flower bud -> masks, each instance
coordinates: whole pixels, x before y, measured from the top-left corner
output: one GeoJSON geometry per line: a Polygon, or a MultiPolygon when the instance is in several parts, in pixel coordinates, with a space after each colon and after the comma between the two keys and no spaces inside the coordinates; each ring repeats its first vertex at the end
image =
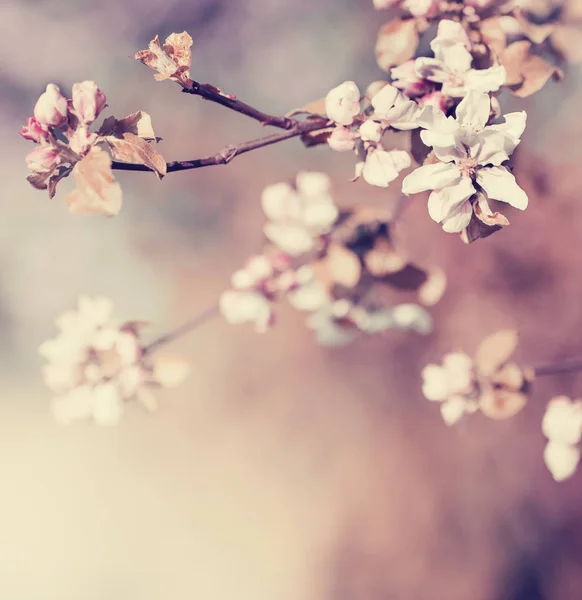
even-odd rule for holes
{"type": "Polygon", "coordinates": [[[34,116],[40,125],[58,127],[62,125],[67,119],[67,100],[61,93],[59,88],[54,84],[48,84],[45,91],[38,99],[34,109],[34,116]]]}
{"type": "Polygon", "coordinates": [[[25,125],[21,128],[20,135],[26,139],[38,143],[42,140],[46,139],[48,132],[42,128],[38,120],[31,116],[27,121],[25,125]]]}
{"type": "Polygon", "coordinates": [[[80,121],[84,123],[89,124],[95,121],[106,104],[106,97],[94,81],[85,81],[81,83],[75,83],[72,88],[72,104],[75,112],[80,121]]]}
{"type": "Polygon", "coordinates": [[[325,101],[326,111],[328,118],[342,125],[350,125],[353,121],[353,117],[360,113],[360,93],[356,84],[352,81],[347,81],[332,89],[327,95],[325,101]]]}
{"type": "Polygon", "coordinates": [[[382,137],[383,131],[382,125],[372,119],[368,119],[360,126],[359,130],[360,136],[363,141],[379,142],[382,137]]]}
{"type": "Polygon", "coordinates": [[[399,66],[392,68],[390,72],[392,79],[392,85],[403,92],[408,96],[412,98],[424,95],[434,89],[434,85],[429,81],[419,76],[416,71],[415,59],[406,62],[399,66]]]}
{"type": "Polygon", "coordinates": [[[354,148],[355,141],[353,132],[342,126],[337,126],[332,132],[328,139],[328,143],[331,148],[336,151],[348,151],[354,148]]]}
{"type": "Polygon", "coordinates": [[[94,133],[89,133],[87,126],[80,126],[71,136],[69,139],[69,146],[74,152],[82,156],[85,155],[97,140],[98,136],[94,133]]]}
{"type": "Polygon", "coordinates": [[[60,162],[59,152],[51,146],[40,146],[31,151],[26,157],[25,159],[29,169],[33,172],[40,173],[52,172],[60,162]]]}

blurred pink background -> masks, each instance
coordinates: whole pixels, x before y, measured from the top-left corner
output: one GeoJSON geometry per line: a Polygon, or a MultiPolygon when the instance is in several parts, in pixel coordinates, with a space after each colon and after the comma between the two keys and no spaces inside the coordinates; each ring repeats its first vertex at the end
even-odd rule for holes
{"type": "Polygon", "coordinates": [[[425,339],[412,333],[392,333],[337,350],[317,347],[300,314],[281,308],[279,325],[265,336],[215,319],[167,349],[188,356],[194,370],[182,388],[162,394],[160,411],[152,417],[131,406],[119,428],[109,430],[86,424],[58,427],[49,413],[50,392],[41,383],[37,344],[54,334],[53,317],[75,304],[78,293],[105,294],[114,299],[119,317],[152,321],[151,339],[214,303],[232,273],[261,243],[260,191],[268,184],[290,179],[301,169],[323,170],[332,175],[337,202],[395,203],[400,185],[375,190],[361,181],[351,185],[353,158],[320,148],[308,151],[296,140],[241,156],[227,166],[173,174],[160,183],[144,173],[117,173],[124,189],[125,207],[117,218],[71,216],[62,201],[71,182],[62,183],[54,201],[27,185],[24,156],[32,147],[17,134],[47,82],[55,82],[68,94],[73,82],[94,78],[108,97],[108,113],[121,117],[140,109],[150,113],[166,159],[197,158],[262,134],[258,124],[218,106],[181,94],[175,84],[154,82],[151,71],[129,58],[155,35],[187,30],[194,38],[192,78],[214,84],[267,112],[279,114],[318,98],[346,78],[363,87],[383,75],[374,62],[373,45],[384,15],[373,10],[371,0],[282,0],[234,2],[211,0],[52,0],[4,0],[0,39],[2,170],[0,261],[1,390],[0,420],[0,598],[8,600],[160,600],[194,598],[217,600],[427,600],[575,600],[582,597],[582,473],[561,485],[553,482],[542,461],[544,441],[540,427],[545,404],[553,394],[582,395],[582,377],[574,374],[540,380],[525,411],[507,422],[494,422],[478,415],[449,430],[420,392],[420,368],[450,350],[473,351],[481,338],[502,327],[518,327],[522,336],[518,357],[525,365],[582,355],[582,205],[580,201],[582,138],[580,70],[571,68],[565,79],[524,101],[502,97],[504,113],[524,107],[530,116],[517,161],[517,177],[531,197],[526,213],[508,212],[512,227],[467,247],[428,218],[424,196],[413,197],[397,232],[400,243],[416,260],[446,269],[450,287],[434,311],[435,331],[425,339]]]}

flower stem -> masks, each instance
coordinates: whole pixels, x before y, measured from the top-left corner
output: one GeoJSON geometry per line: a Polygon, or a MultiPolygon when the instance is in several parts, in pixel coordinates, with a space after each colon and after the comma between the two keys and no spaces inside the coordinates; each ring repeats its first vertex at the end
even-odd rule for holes
{"type": "Polygon", "coordinates": [[[582,358],[580,359],[574,359],[558,363],[553,363],[537,366],[533,368],[534,372],[536,376],[543,376],[582,371],[582,358]]]}

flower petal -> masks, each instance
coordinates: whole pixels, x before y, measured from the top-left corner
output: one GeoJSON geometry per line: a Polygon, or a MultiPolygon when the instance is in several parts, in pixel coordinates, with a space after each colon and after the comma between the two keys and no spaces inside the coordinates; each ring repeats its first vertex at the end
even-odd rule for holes
{"type": "Polygon", "coordinates": [[[454,73],[459,78],[464,79],[464,74],[471,70],[472,56],[470,52],[465,48],[464,44],[454,44],[453,46],[442,48],[442,59],[448,69],[454,73]]]}
{"type": "Polygon", "coordinates": [[[479,132],[483,130],[489,118],[490,110],[490,98],[488,94],[474,91],[470,91],[458,105],[456,111],[456,116],[457,122],[461,124],[466,130],[474,132],[479,132]]]}
{"type": "Polygon", "coordinates": [[[475,193],[475,189],[470,178],[461,176],[446,187],[434,191],[430,194],[428,202],[428,209],[430,217],[435,221],[440,223],[452,213],[458,209],[460,204],[469,198],[475,193]]]}
{"type": "Polygon", "coordinates": [[[489,198],[505,202],[518,209],[525,210],[528,205],[528,197],[524,190],[520,188],[516,181],[514,176],[505,167],[499,166],[480,168],[477,172],[477,182],[483,189],[489,198]]]}
{"type": "Polygon", "coordinates": [[[491,131],[488,127],[481,132],[475,135],[471,141],[469,152],[470,156],[476,159],[480,165],[499,165],[510,157],[506,151],[506,141],[507,137],[498,131],[491,131]]]}
{"type": "Polygon", "coordinates": [[[465,83],[467,89],[479,92],[490,92],[499,90],[502,85],[504,85],[507,76],[505,67],[498,65],[485,69],[478,70],[472,69],[466,74],[465,83]]]}
{"type": "Polygon", "coordinates": [[[439,189],[447,186],[460,177],[460,169],[454,163],[439,163],[421,166],[404,178],[402,189],[403,193],[407,195],[415,194],[423,191],[439,189]]]}
{"type": "Polygon", "coordinates": [[[400,171],[410,166],[411,162],[410,156],[407,151],[395,150],[388,152],[380,148],[369,151],[365,162],[362,174],[365,181],[371,185],[382,187],[388,187],[389,183],[398,177],[400,171]]]}
{"type": "Polygon", "coordinates": [[[372,97],[371,102],[374,109],[374,115],[381,117],[385,117],[390,109],[394,106],[394,103],[399,93],[398,89],[389,84],[387,84],[376,94],[372,97]]]}
{"type": "Polygon", "coordinates": [[[572,476],[576,469],[580,459],[580,451],[575,447],[555,442],[549,442],[544,449],[544,461],[552,476],[557,481],[562,481],[572,476]]]}
{"type": "Polygon", "coordinates": [[[451,76],[451,71],[443,61],[433,58],[421,57],[416,60],[416,73],[421,78],[440,83],[443,83],[449,80],[451,76]]]}
{"type": "Polygon", "coordinates": [[[446,217],[442,222],[442,227],[445,232],[450,233],[459,233],[469,225],[473,211],[471,202],[467,200],[461,204],[446,217]]]}

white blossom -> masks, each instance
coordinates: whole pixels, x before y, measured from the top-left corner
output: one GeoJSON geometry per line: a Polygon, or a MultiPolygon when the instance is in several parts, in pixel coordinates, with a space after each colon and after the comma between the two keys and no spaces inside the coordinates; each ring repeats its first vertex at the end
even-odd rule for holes
{"type": "Polygon", "coordinates": [[[443,229],[448,232],[461,232],[469,223],[472,213],[471,197],[477,192],[476,185],[490,198],[507,203],[523,211],[529,202],[526,193],[519,187],[510,171],[501,165],[515,149],[525,128],[526,114],[522,112],[505,115],[505,122],[487,126],[490,112],[490,98],[486,93],[469,92],[456,108],[456,119],[448,117],[432,106],[425,107],[418,120],[420,126],[427,130],[420,133],[424,144],[432,147],[438,163],[421,166],[407,176],[403,182],[403,192],[407,195],[433,189],[428,202],[428,210],[432,219],[442,224],[443,229]]]}
{"type": "Polygon", "coordinates": [[[561,481],[573,475],[580,459],[580,450],[576,447],[582,439],[582,400],[572,401],[567,397],[561,396],[552,399],[548,404],[542,422],[542,430],[548,442],[544,451],[544,460],[553,477],[557,481],[561,481]]]}
{"type": "Polygon", "coordinates": [[[360,92],[356,84],[352,81],[347,81],[332,89],[327,95],[325,101],[325,107],[328,118],[341,125],[350,125],[353,121],[354,117],[360,113],[360,92]]]}
{"type": "Polygon", "coordinates": [[[473,386],[473,363],[470,357],[462,353],[450,353],[444,356],[442,365],[430,364],[424,367],[421,374],[423,379],[422,390],[424,396],[431,401],[441,402],[441,414],[446,424],[451,425],[455,423],[466,413],[474,413],[477,409],[477,403],[469,397],[473,386]]]}
{"type": "Polygon", "coordinates": [[[330,181],[328,176],[322,173],[310,172],[301,172],[297,175],[296,184],[296,189],[285,183],[281,183],[269,186],[262,193],[262,204],[264,212],[269,220],[264,227],[264,232],[267,238],[285,252],[292,256],[298,256],[313,249],[318,237],[329,232],[337,219],[339,213],[330,194],[330,181]]]}
{"type": "Polygon", "coordinates": [[[418,128],[417,119],[421,111],[419,105],[414,101],[409,98],[394,86],[387,84],[371,98],[371,104],[373,108],[372,118],[381,123],[384,128],[391,127],[401,130],[408,130],[418,128]]]}
{"type": "Polygon", "coordinates": [[[255,329],[259,332],[263,332],[267,330],[272,323],[273,315],[270,303],[266,297],[261,293],[257,291],[247,290],[227,290],[221,294],[219,301],[220,311],[229,324],[240,324],[249,322],[254,323],[255,329]]]}
{"type": "Polygon", "coordinates": [[[331,149],[342,152],[353,150],[355,145],[355,133],[350,130],[349,128],[337,125],[333,130],[327,141],[331,149]]]}
{"type": "Polygon", "coordinates": [[[416,71],[419,77],[442,84],[442,93],[447,96],[454,97],[463,97],[470,91],[488,92],[497,91],[506,81],[506,69],[501,65],[495,65],[489,68],[477,70],[472,68],[472,57],[466,32],[460,23],[445,19],[440,21],[437,34],[431,45],[435,58],[429,58],[423,57],[416,59],[416,71]]]}
{"type": "Polygon", "coordinates": [[[407,168],[411,165],[411,158],[408,152],[401,150],[395,150],[387,151],[380,147],[368,149],[365,161],[356,167],[360,171],[365,181],[371,185],[382,187],[386,187],[399,176],[400,171],[407,168]]]}

